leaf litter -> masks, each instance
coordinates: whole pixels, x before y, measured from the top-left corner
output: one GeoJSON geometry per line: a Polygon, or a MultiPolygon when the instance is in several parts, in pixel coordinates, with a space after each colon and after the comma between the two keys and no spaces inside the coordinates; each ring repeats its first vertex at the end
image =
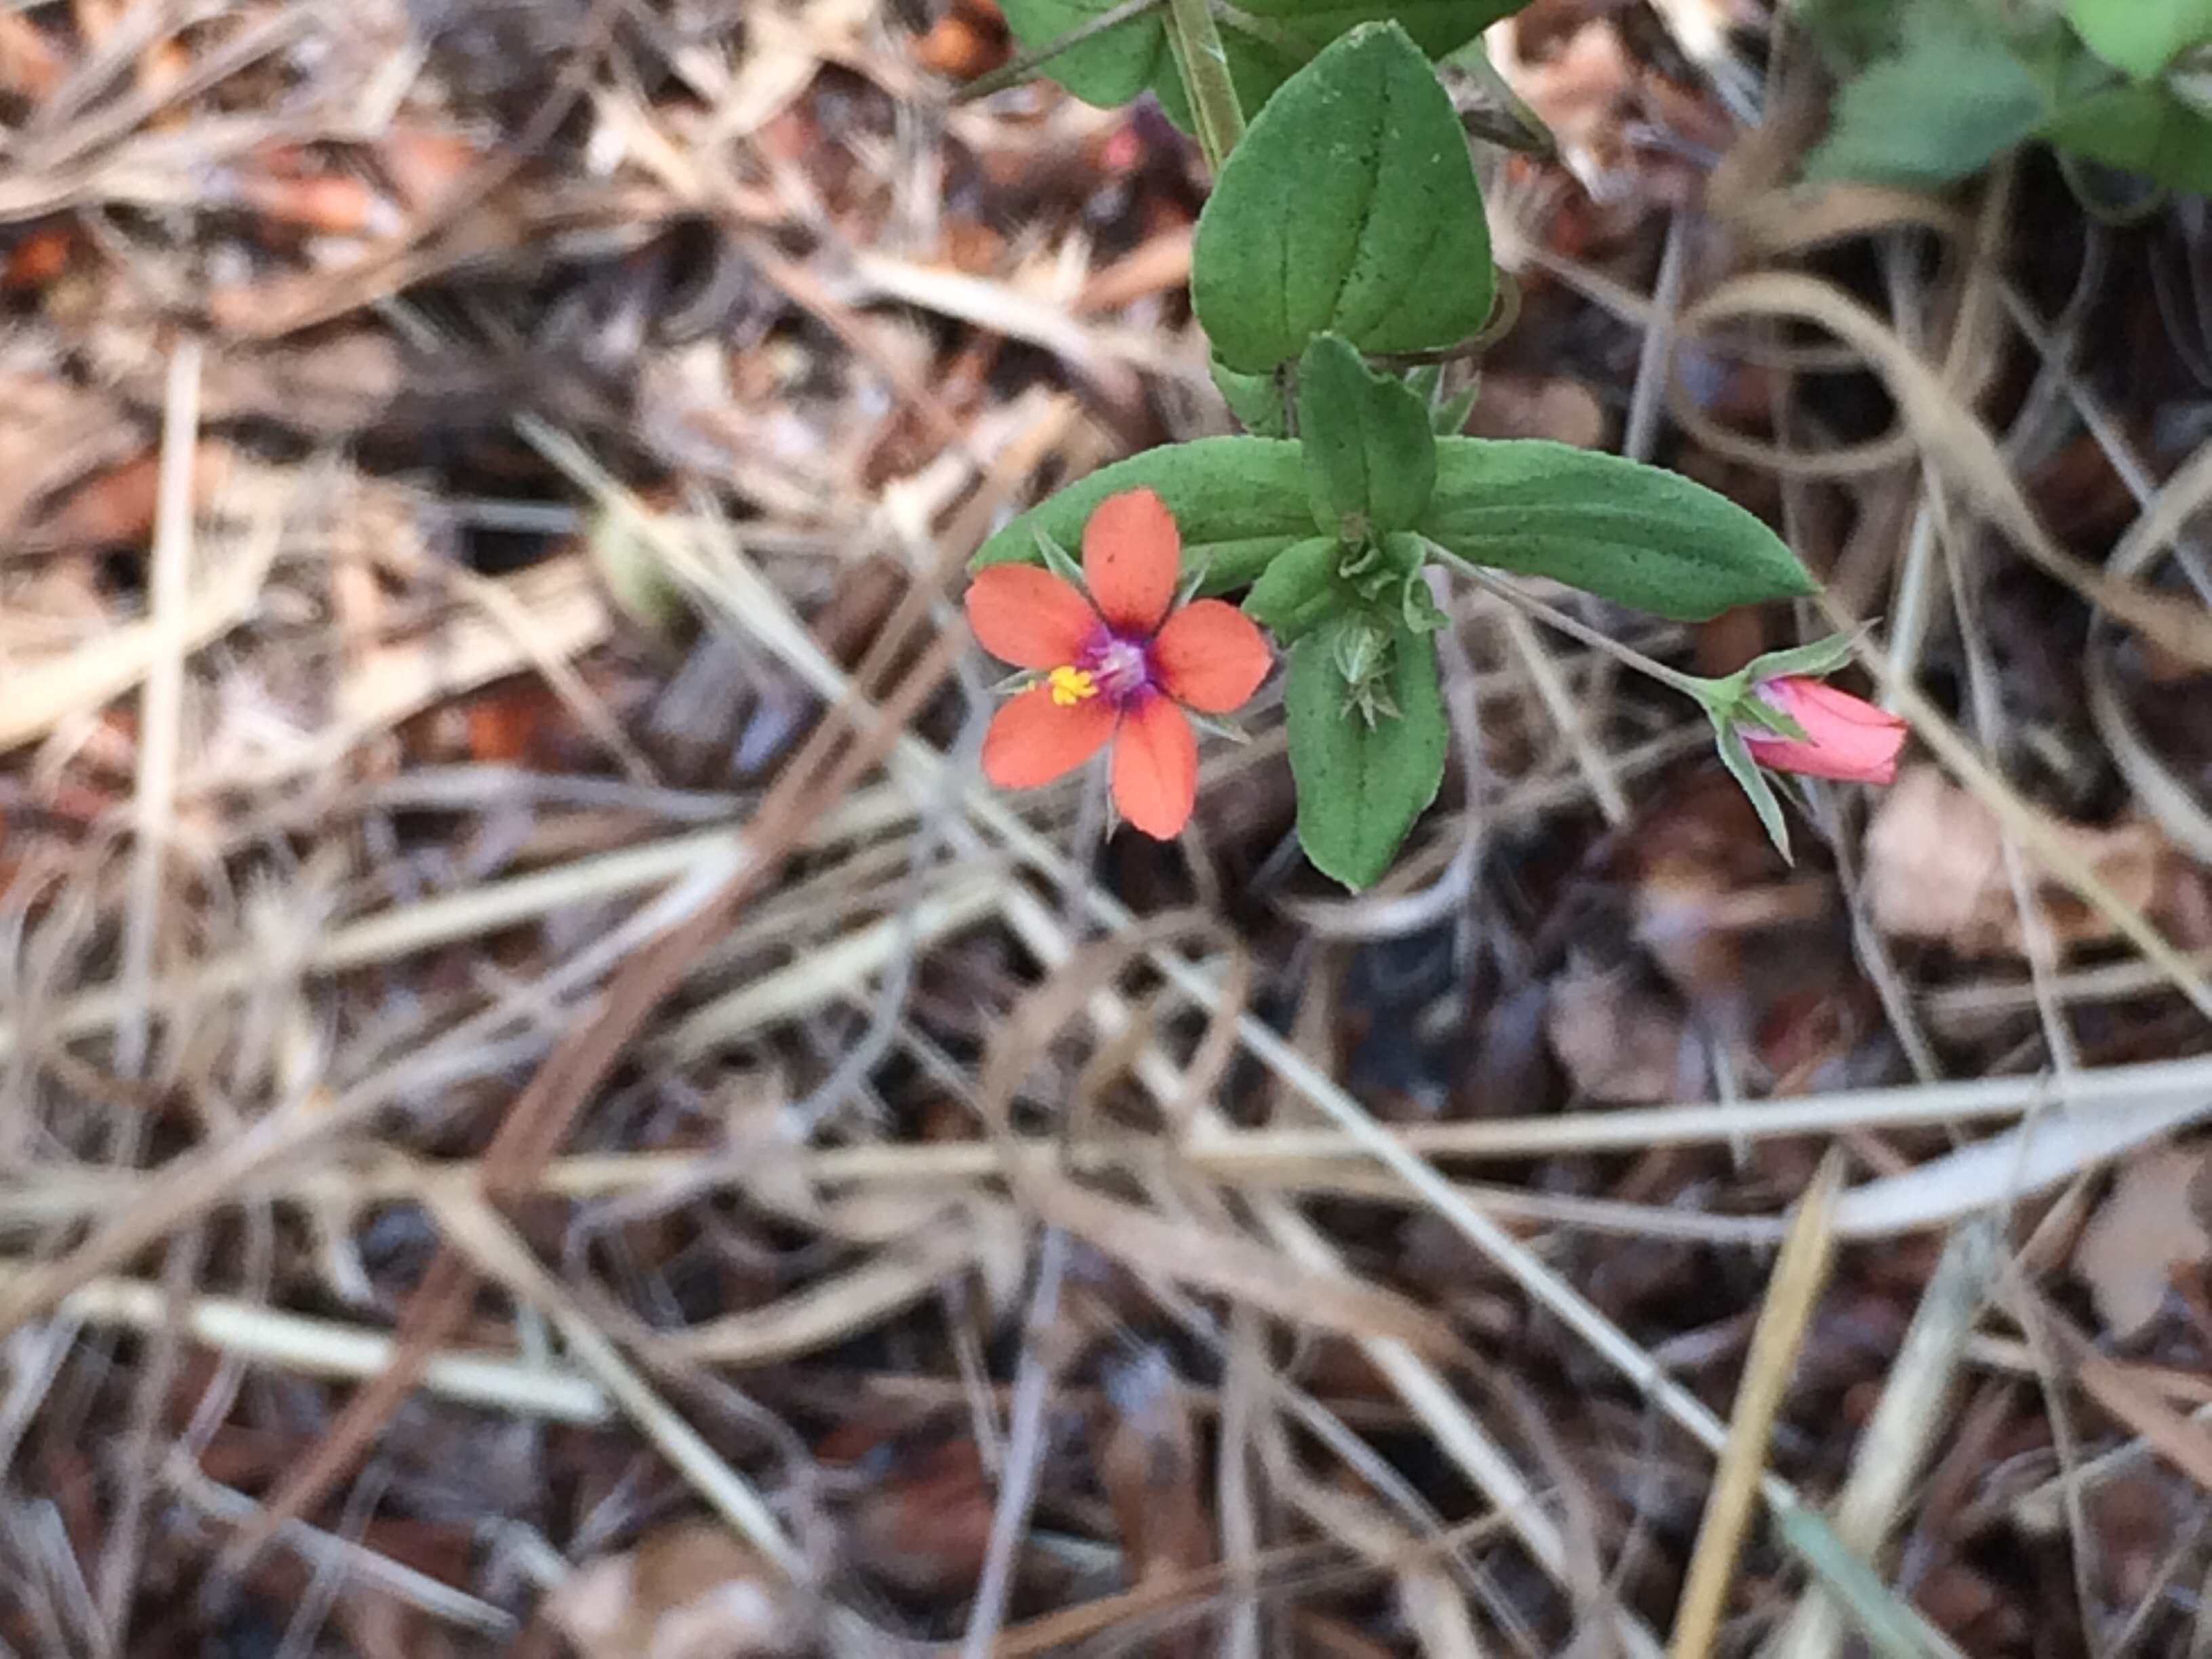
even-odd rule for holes
{"type": "MultiPolygon", "coordinates": [[[[944,628],[951,571],[1016,506],[1152,442],[1224,430],[1183,289],[1202,181],[1194,149],[1150,106],[1099,112],[1038,87],[949,102],[1007,52],[988,0],[875,3],[128,8],[83,1],[0,15],[0,1638],[13,1652],[806,1653],[1661,1651],[1738,1399],[1760,1501],[1717,1589],[1729,1645],[1829,1654],[1850,1626],[1986,1654],[2185,1650],[2205,1570],[2208,1294],[2199,1145],[2212,1078],[2185,980],[2212,943],[2196,833],[2210,753],[2191,506],[2205,427],[2194,203],[2107,231],[2033,154],[1939,203],[1862,186],[1789,185],[1813,139],[1787,75],[1747,125],[1754,65],[1795,61],[1765,9],[1542,3],[1494,33],[1493,64],[1564,140],[1561,161],[1507,156],[1484,182],[1522,317],[1490,355],[1468,430],[1640,446],[1770,518],[1854,608],[1886,617],[1894,670],[1986,767],[1962,769],[1909,699],[1930,756],[1870,802],[1815,786],[1785,872],[1668,702],[1464,592],[1443,653],[1455,732],[1445,795],[1373,899],[1343,906],[1293,860],[1279,716],[1206,755],[1195,828],[1176,848],[1086,842],[1081,787],[993,800],[969,769],[986,671],[944,628]],[[1834,1273],[1789,1356],[1750,1358],[1784,1218],[1831,1147],[1844,1161],[1834,1273]],[[1948,1441],[1894,1437],[1891,1397],[1959,1415],[1948,1441]]],[[[1584,621],[1707,674],[1827,629],[1820,619],[1736,613],[1686,629],[1577,601],[1584,621]]]]}

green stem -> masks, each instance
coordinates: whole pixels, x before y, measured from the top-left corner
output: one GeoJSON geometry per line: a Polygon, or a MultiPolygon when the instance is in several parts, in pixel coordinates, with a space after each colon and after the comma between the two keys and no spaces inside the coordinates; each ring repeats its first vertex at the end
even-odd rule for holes
{"type": "Polygon", "coordinates": [[[1207,0],[1168,0],[1168,33],[1190,99],[1198,139],[1210,170],[1218,177],[1226,157],[1243,134],[1244,122],[1220,36],[1207,0]]]}
{"type": "Polygon", "coordinates": [[[1708,708],[1712,705],[1712,682],[1680,672],[1593,629],[1565,612],[1525,592],[1487,568],[1474,563],[1432,542],[1426,542],[1431,556],[1481,588],[1542,623],[1689,696],[1708,708]]]}

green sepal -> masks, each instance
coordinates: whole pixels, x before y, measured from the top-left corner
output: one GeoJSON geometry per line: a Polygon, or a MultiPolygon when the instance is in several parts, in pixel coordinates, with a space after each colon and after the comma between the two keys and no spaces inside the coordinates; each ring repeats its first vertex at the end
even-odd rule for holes
{"type": "Polygon", "coordinates": [[[1719,757],[1747,798],[1769,838],[1786,863],[1795,864],[1786,823],[1779,802],[1768,779],[1753,758],[1738,730],[1732,725],[1717,716],[1713,721],[1719,757]]]}

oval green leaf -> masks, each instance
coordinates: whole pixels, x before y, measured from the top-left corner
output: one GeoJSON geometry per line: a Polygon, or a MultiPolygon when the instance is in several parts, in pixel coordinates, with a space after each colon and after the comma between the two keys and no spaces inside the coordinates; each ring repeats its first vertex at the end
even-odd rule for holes
{"type": "Polygon", "coordinates": [[[1409,351],[1448,346],[1478,331],[1491,313],[1493,275],[1486,222],[1464,135],[1428,60],[1401,27],[1365,24],[1334,41],[1286,82],[1255,119],[1227,161],[1199,221],[1193,252],[1192,302],[1217,354],[1231,369],[1260,374],[1302,353],[1315,335],[1334,331],[1363,352],[1409,351]]]}
{"type": "Polygon", "coordinates": [[[1699,621],[1735,605],[1810,593],[1816,585],[1785,544],[1758,518],[1724,497],[1677,474],[1613,456],[1545,441],[1439,440],[1437,488],[1419,529],[1426,538],[1471,562],[1558,580],[1621,605],[1679,619],[1699,621]]]}
{"type": "Polygon", "coordinates": [[[2212,121],[2161,82],[2114,87],[2063,107],[2040,130],[2040,136],[2057,145],[2106,166],[2137,174],[2175,189],[2199,194],[2212,191],[2212,121]]]}
{"type": "Polygon", "coordinates": [[[2080,38],[2099,56],[2141,81],[2157,76],[2183,51],[2212,38],[2212,0],[2068,0],[2066,13],[2080,38]]]}
{"type": "Polygon", "coordinates": [[[1322,625],[1356,600],[1346,585],[1339,580],[1338,571],[1347,551],[1335,537],[1319,537],[1293,544],[1275,557],[1258,576],[1242,605],[1246,614],[1287,642],[1322,625]]]}
{"type": "Polygon", "coordinates": [[[1291,650],[1285,695],[1288,746],[1297,799],[1297,828],[1302,847],[1315,867],[1354,890],[1369,886],[1386,872],[1407,832],[1439,792],[1449,736],[1431,637],[1400,625],[1393,629],[1385,682],[1395,712],[1370,718],[1354,705],[1334,647],[1333,629],[1304,636],[1291,650]]]}
{"type": "MultiPolygon", "coordinates": [[[[1251,0],[1217,20],[1233,82],[1245,112],[1259,111],[1281,85],[1328,43],[1360,23],[1394,17],[1431,58],[1440,58],[1479,36],[1485,27],[1526,4],[1526,0],[1251,0]]],[[[1163,5],[1158,5],[1085,39],[1042,63],[1041,71],[1085,102],[1106,107],[1127,103],[1149,87],[1176,125],[1190,131],[1188,99],[1167,42],[1163,5]]],[[[1032,51],[1066,37],[1117,8],[1121,0],[1002,0],[1002,9],[1015,37],[1032,51]]]]}
{"type": "Polygon", "coordinates": [[[1084,523],[1099,501],[1121,490],[1147,486],[1158,493],[1176,519],[1182,538],[1183,574],[1206,573],[1205,592],[1219,592],[1248,584],[1285,547],[1312,536],[1312,521],[1305,501],[1302,459],[1296,441],[1225,435],[1160,447],[1100,468],[1018,516],[988,539],[970,561],[971,570],[1007,562],[1042,562],[1035,532],[1039,528],[1066,549],[1078,548],[1084,523]]]}
{"type": "Polygon", "coordinates": [[[1373,373],[1347,343],[1331,333],[1313,339],[1301,358],[1298,374],[1299,430],[1313,514],[1319,530],[1356,542],[1370,533],[1405,531],[1418,522],[1433,492],[1437,451],[1428,408],[1410,387],[1395,377],[1373,373]]]}

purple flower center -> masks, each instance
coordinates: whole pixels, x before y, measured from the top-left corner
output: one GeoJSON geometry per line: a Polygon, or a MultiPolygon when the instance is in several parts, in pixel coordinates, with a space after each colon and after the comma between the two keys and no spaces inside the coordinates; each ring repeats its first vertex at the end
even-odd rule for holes
{"type": "Polygon", "coordinates": [[[1091,675],[1098,692],[1120,708],[1153,687],[1153,678],[1148,641],[1126,639],[1108,629],[1101,629],[1079,653],[1075,666],[1091,675]]]}

